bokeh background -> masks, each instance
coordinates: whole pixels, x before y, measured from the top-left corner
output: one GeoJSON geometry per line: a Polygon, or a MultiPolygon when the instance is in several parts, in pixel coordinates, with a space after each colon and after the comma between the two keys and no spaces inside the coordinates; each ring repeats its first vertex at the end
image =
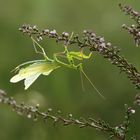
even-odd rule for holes
{"type": "MultiPolygon", "coordinates": [[[[83,117],[87,118],[91,117],[96,118],[101,118],[109,122],[113,125],[118,124],[123,120],[124,112],[124,104],[126,103],[132,106],[134,97],[137,92],[134,87],[126,77],[124,73],[120,74],[118,69],[110,64],[107,60],[105,60],[99,55],[95,53],[93,57],[88,61],[84,61],[85,70],[87,74],[96,86],[106,98],[106,100],[102,100],[92,88],[86,79],[84,79],[84,83],[86,90],[85,92],[82,91],[80,77],[78,72],[73,70],[64,68],[56,70],[49,77],[42,76],[26,91],[24,91],[23,81],[16,84],[9,83],[9,79],[14,75],[10,71],[20,63],[35,59],[40,59],[42,56],[35,54],[31,41],[28,37],[22,35],[17,29],[23,24],[28,23],[32,25],[36,25],[41,29],[46,28],[55,29],[59,32],[65,31],[69,32],[73,31],[80,34],[85,29],[92,29],[99,35],[104,36],[106,40],[110,41],[121,48],[121,53],[140,70],[139,60],[140,50],[134,46],[133,42],[128,34],[120,28],[123,23],[131,24],[133,22],[122,13],[121,13],[117,3],[129,4],[139,11],[140,7],[140,0],[131,1],[133,0],[122,1],[116,0],[117,1],[108,0],[29,0],[20,1],[18,0],[0,0],[0,88],[5,90],[9,96],[13,96],[20,102],[24,101],[29,104],[35,104],[39,103],[42,109],[52,108],[54,111],[61,110],[66,117],[70,112],[76,117],[83,117]]],[[[0,139],[3,140],[60,140],[106,140],[107,136],[91,128],[85,128],[81,129],[75,126],[69,126],[65,127],[61,125],[56,125],[55,128],[51,122],[45,124],[43,121],[35,122],[25,117],[19,116],[14,112],[8,106],[0,104],[0,139]]],[[[61,51],[63,47],[60,45],[57,46],[53,40],[47,40],[45,43],[45,49],[50,57],[51,57],[54,52],[61,51]]],[[[140,126],[138,122],[139,122],[140,111],[138,110],[136,115],[133,120],[134,124],[133,129],[139,135],[140,126]]]]}

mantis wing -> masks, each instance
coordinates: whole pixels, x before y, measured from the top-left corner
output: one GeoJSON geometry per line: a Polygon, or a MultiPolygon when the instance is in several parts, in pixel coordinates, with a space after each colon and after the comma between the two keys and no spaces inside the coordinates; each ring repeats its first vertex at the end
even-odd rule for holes
{"type": "Polygon", "coordinates": [[[20,69],[18,74],[11,78],[10,81],[10,82],[15,83],[20,81],[24,79],[25,79],[24,83],[25,87],[25,91],[29,86],[30,88],[30,86],[41,74],[45,75],[49,75],[53,70],[60,67],[57,63],[53,62],[36,62],[38,63],[34,63],[30,65],[25,68],[20,69]]]}
{"type": "Polygon", "coordinates": [[[35,80],[39,77],[41,73],[36,73],[38,74],[35,74],[26,78],[24,81],[25,89],[24,87],[25,90],[29,88],[35,80]]]}
{"type": "MultiPolygon", "coordinates": [[[[25,86],[25,90],[29,88],[32,84],[41,74],[41,73],[37,73],[35,74],[30,76],[26,78],[25,77],[24,84],[25,86]]],[[[43,75],[48,75],[54,70],[52,70],[42,73],[43,75]]]]}

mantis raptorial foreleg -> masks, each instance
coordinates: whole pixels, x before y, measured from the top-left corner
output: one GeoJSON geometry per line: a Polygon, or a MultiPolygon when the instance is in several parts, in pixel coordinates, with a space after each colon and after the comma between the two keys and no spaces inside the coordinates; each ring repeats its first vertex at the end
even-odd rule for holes
{"type": "Polygon", "coordinates": [[[31,37],[32,43],[33,41],[33,46],[36,53],[39,53],[44,55],[45,57],[46,55],[44,48],[42,47],[41,46],[33,37],[31,37]],[[43,52],[38,51],[36,47],[36,44],[42,51],[43,52]]]}
{"type": "Polygon", "coordinates": [[[31,37],[33,44],[35,52],[43,55],[46,60],[51,61],[52,61],[47,55],[43,47],[32,37],[31,37]],[[38,51],[36,47],[36,45],[40,48],[42,52],[38,51]]]}
{"type": "Polygon", "coordinates": [[[56,58],[58,56],[65,58],[67,58],[67,56],[68,52],[69,52],[67,48],[70,40],[71,40],[72,36],[73,36],[74,32],[72,32],[70,37],[66,44],[64,46],[64,51],[56,53],[55,54],[56,58]]]}
{"type": "Polygon", "coordinates": [[[60,63],[62,62],[57,58],[59,57],[66,58],[69,63],[69,64],[64,63],[68,66],[71,66],[71,68],[74,67],[74,61],[72,56],[68,54],[70,53],[69,52],[66,45],[65,47],[64,45],[65,49],[63,52],[55,53],[54,54],[54,60],[58,61],[60,63]]]}

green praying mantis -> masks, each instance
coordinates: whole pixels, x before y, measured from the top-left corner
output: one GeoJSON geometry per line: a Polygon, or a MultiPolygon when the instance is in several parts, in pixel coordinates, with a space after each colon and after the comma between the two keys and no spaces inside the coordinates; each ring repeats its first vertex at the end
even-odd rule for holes
{"type": "MultiPolygon", "coordinates": [[[[36,53],[39,53],[43,55],[45,59],[41,60],[37,60],[29,61],[19,65],[14,69],[17,73],[18,70],[18,74],[17,74],[10,79],[10,82],[14,83],[24,80],[25,90],[29,88],[35,81],[40,75],[48,75],[53,71],[61,67],[69,68],[80,71],[81,76],[84,75],[91,85],[102,98],[104,98],[104,97],[98,90],[91,81],[84,71],[82,63],[76,64],[75,64],[74,60],[76,59],[80,61],[81,61],[84,59],[88,59],[91,57],[92,53],[92,52],[87,55],[86,56],[83,52],[77,51],[78,52],[73,51],[69,51],[67,45],[64,45],[65,50],[62,52],[53,54],[53,59],[51,59],[49,58],[44,50],[44,49],[32,36],[31,39],[36,53]],[[69,62],[67,63],[62,61],[57,57],[63,57],[69,62]],[[38,46],[41,50],[41,52],[35,47],[38,46]]],[[[82,83],[82,88],[83,86],[83,81],[82,83]]]]}

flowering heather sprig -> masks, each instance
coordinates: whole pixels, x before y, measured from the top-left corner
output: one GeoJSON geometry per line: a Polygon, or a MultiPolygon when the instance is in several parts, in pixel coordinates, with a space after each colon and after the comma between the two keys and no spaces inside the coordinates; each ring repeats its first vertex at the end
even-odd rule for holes
{"type": "Polygon", "coordinates": [[[139,106],[140,106],[140,94],[137,94],[135,97],[134,105],[135,104],[139,106]]]}
{"type": "Polygon", "coordinates": [[[30,119],[32,119],[35,121],[39,120],[40,119],[44,121],[45,122],[51,119],[54,124],[58,124],[59,123],[65,126],[70,125],[75,125],[79,127],[80,128],[88,127],[93,128],[99,131],[104,132],[110,136],[110,138],[115,138],[119,140],[125,140],[125,138],[127,134],[130,123],[130,116],[135,113],[135,109],[134,111],[131,107],[126,106],[125,120],[119,125],[114,127],[110,126],[108,123],[103,120],[96,120],[92,118],[86,119],[82,117],[79,119],[74,118],[72,114],[70,114],[66,117],[63,116],[61,111],[60,110],[56,112],[55,114],[51,108],[50,108],[45,112],[41,112],[38,103],[36,106],[32,106],[24,104],[25,103],[18,104],[14,98],[12,97],[8,97],[6,93],[2,90],[0,88],[0,103],[6,104],[10,106],[18,115],[25,116],[30,119]]]}
{"type": "Polygon", "coordinates": [[[121,4],[119,4],[119,6],[122,12],[126,13],[125,14],[130,16],[130,18],[135,20],[138,25],[140,25],[140,14],[136,11],[130,6],[124,5],[124,6],[121,4]]]}
{"type": "Polygon", "coordinates": [[[66,45],[66,44],[70,46],[71,45],[75,44],[76,45],[80,48],[89,48],[90,51],[95,51],[102,55],[103,55],[104,58],[108,59],[111,63],[111,64],[115,65],[120,68],[121,73],[122,72],[124,72],[128,75],[127,76],[135,86],[139,89],[140,89],[140,74],[137,70],[132,64],[128,63],[126,59],[123,56],[119,55],[120,49],[119,49],[115,46],[114,46],[109,42],[106,43],[104,37],[98,36],[92,31],[90,30],[84,30],[83,32],[83,36],[81,39],[78,34],[74,34],[72,37],[66,32],[61,33],[60,35],[54,30],[45,29],[40,32],[38,28],[36,26],[32,26],[24,24],[19,30],[25,34],[25,33],[29,35],[29,36],[33,36],[39,41],[43,39],[43,37],[53,38],[55,39],[57,43],[62,42],[66,45]]]}
{"type": "Polygon", "coordinates": [[[79,119],[75,119],[72,114],[69,114],[67,118],[62,117],[61,112],[62,111],[57,111],[59,112],[55,114],[57,115],[52,115],[52,109],[49,108],[47,112],[41,112],[39,109],[39,105],[35,106],[35,107],[27,105],[26,105],[23,103],[19,104],[15,101],[13,97],[7,97],[7,94],[2,90],[0,90],[0,103],[3,103],[9,105],[13,110],[14,111],[18,114],[23,116],[27,116],[27,118],[31,118],[36,121],[39,119],[41,119],[45,121],[49,120],[49,119],[53,121],[54,124],[58,123],[62,123],[64,125],[76,125],[81,128],[86,127],[92,127],[98,130],[105,131],[111,131],[113,130],[107,130],[112,128],[109,125],[105,126],[105,122],[101,121],[97,121],[91,118],[90,118],[87,120],[86,120],[83,118],[79,119]]]}
{"type": "Polygon", "coordinates": [[[47,29],[44,29],[41,31],[40,32],[36,25],[32,26],[31,26],[28,24],[23,24],[21,28],[19,28],[19,32],[20,31],[29,35],[30,36],[31,36],[35,35],[38,41],[41,41],[42,40],[44,36],[46,36],[50,38],[55,38],[57,42],[58,41],[62,41],[67,42],[68,40],[69,34],[65,32],[62,33],[61,36],[58,36],[58,34],[55,29],[51,30],[47,29]]]}
{"type": "Polygon", "coordinates": [[[134,40],[135,45],[138,47],[140,44],[140,26],[134,25],[134,24],[130,26],[130,27],[124,24],[122,26],[123,29],[127,30],[129,34],[131,34],[134,40]]]}
{"type": "MultiPolygon", "coordinates": [[[[52,114],[52,110],[50,107],[46,112],[42,112],[39,110],[39,106],[38,103],[35,107],[33,106],[25,105],[24,103],[18,104],[14,98],[12,97],[7,97],[7,94],[2,90],[0,90],[0,103],[3,103],[9,105],[11,108],[12,106],[13,111],[14,111],[18,114],[23,116],[27,116],[27,118],[31,118],[35,121],[39,120],[37,119],[41,119],[45,121],[46,121],[50,119],[51,120],[56,124],[57,123],[62,123],[64,125],[74,125],[74,124],[80,127],[80,128],[87,127],[91,127],[95,128],[99,130],[101,129],[101,130],[105,128],[101,128],[99,124],[97,124],[97,122],[93,119],[89,119],[87,122],[84,118],[80,119],[74,119],[73,115],[71,114],[69,114],[67,118],[63,118],[61,113],[61,111],[57,111],[56,115],[52,115],[53,113],[52,114]]],[[[103,130],[103,131],[107,131],[105,130],[107,129],[103,130]]]]}
{"type": "Polygon", "coordinates": [[[134,24],[130,26],[130,27],[124,24],[123,23],[122,28],[126,30],[126,32],[127,30],[129,34],[132,35],[133,38],[136,46],[139,46],[140,44],[140,14],[131,7],[129,6],[124,5],[126,6],[122,6],[120,3],[119,6],[122,11],[123,12],[127,15],[129,15],[131,19],[135,20],[136,24],[137,25],[134,24]]]}

